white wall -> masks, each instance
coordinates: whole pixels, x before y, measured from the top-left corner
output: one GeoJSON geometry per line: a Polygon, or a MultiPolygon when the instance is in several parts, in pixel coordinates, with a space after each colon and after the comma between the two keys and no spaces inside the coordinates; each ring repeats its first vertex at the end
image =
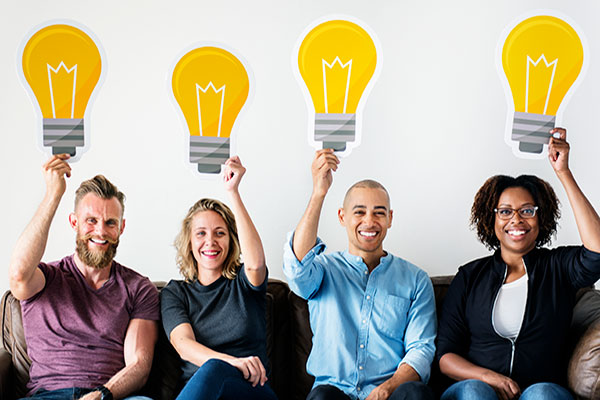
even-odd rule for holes
{"type": "Polygon", "coordinates": [[[220,183],[203,180],[191,174],[184,161],[185,132],[167,91],[168,68],[185,47],[200,41],[223,42],[243,55],[253,69],[256,83],[254,99],[239,122],[239,155],[249,170],[240,189],[263,240],[272,277],[282,278],[282,246],[287,232],[295,226],[304,210],[311,188],[309,168],[314,151],[306,144],[306,105],[291,69],[291,52],[302,30],[316,19],[329,14],[345,14],[361,19],[376,32],[383,48],[383,70],[365,106],[362,145],[341,163],[323,211],[319,234],[334,251],[346,247],[345,231],[337,224],[336,211],[349,184],[367,176],[381,181],[390,191],[395,219],[384,248],[421,266],[431,275],[454,273],[459,265],[488,253],[467,225],[473,195],[488,176],[500,173],[510,174],[533,173],[547,180],[555,187],[564,207],[556,244],[581,243],[565,194],[547,161],[518,160],[504,141],[507,104],[495,63],[495,47],[505,26],[531,9],[546,8],[560,11],[577,23],[586,35],[591,56],[588,71],[562,116],[572,145],[571,168],[593,204],[600,206],[597,116],[600,109],[600,71],[595,56],[600,53],[599,1],[506,0],[502,1],[375,1],[335,0],[307,1],[260,0],[254,1],[118,1],[56,0],[4,2],[0,5],[0,164],[2,227],[0,231],[0,257],[5,266],[0,276],[0,291],[7,288],[8,261],[15,242],[43,196],[44,184],[39,168],[46,158],[37,150],[37,119],[35,110],[17,75],[17,50],[25,35],[35,26],[50,19],[65,18],[85,24],[100,39],[107,56],[107,75],[91,109],[91,148],[74,167],[67,191],[53,223],[44,259],[50,261],[74,251],[74,237],[66,218],[72,209],[73,193],[81,181],[102,172],[127,194],[126,212],[127,224],[116,259],[159,281],[178,277],[172,243],[187,208],[200,197],[225,198],[220,183]]]}

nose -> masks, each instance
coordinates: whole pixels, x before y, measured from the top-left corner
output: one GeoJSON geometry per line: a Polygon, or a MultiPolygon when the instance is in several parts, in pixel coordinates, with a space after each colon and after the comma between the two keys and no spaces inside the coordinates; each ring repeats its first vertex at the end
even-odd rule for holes
{"type": "Polygon", "coordinates": [[[107,230],[104,223],[96,223],[94,227],[94,234],[97,236],[101,237],[105,237],[107,230]]]}
{"type": "Polygon", "coordinates": [[[363,219],[363,222],[369,226],[371,226],[372,225],[375,218],[374,219],[374,214],[370,212],[366,212],[363,219]]]}
{"type": "Polygon", "coordinates": [[[522,222],[524,218],[520,215],[518,211],[514,211],[513,215],[511,216],[510,221],[511,223],[514,219],[515,223],[517,223],[522,222]]]}
{"type": "Polygon", "coordinates": [[[206,234],[206,242],[210,244],[214,243],[216,240],[216,235],[214,233],[210,232],[206,234]]]}

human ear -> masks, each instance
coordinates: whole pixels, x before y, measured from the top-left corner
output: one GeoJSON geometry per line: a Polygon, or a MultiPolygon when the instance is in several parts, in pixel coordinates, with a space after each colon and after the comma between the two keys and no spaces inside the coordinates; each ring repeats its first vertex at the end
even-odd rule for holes
{"type": "Polygon", "coordinates": [[[341,225],[345,225],[344,217],[345,217],[344,213],[344,209],[342,207],[338,209],[338,219],[341,225]]]}
{"type": "Polygon", "coordinates": [[[77,217],[75,213],[70,213],[69,216],[69,223],[74,231],[75,230],[77,229],[77,217]]]}

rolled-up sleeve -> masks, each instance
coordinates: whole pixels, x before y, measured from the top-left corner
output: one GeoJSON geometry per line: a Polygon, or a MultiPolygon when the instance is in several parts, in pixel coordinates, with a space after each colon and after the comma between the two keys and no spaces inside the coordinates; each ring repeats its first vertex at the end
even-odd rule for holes
{"type": "Polygon", "coordinates": [[[575,246],[566,246],[551,250],[553,263],[558,268],[562,269],[562,274],[566,275],[575,288],[582,288],[592,286],[600,277],[600,253],[595,252],[588,249],[583,246],[573,247],[575,246]]]}
{"type": "Polygon", "coordinates": [[[406,353],[400,364],[404,363],[409,365],[419,374],[422,382],[427,383],[430,376],[431,364],[435,354],[435,342],[437,325],[434,293],[430,278],[423,272],[418,275],[415,296],[409,310],[405,338],[405,347],[406,353]]]}
{"type": "Polygon", "coordinates": [[[287,237],[287,240],[284,246],[283,271],[288,281],[289,286],[294,293],[307,300],[313,296],[318,290],[322,282],[324,273],[322,264],[318,262],[317,258],[326,248],[325,244],[318,237],[315,245],[305,256],[302,260],[298,260],[293,250],[293,242],[294,232],[290,232],[287,237]]]}

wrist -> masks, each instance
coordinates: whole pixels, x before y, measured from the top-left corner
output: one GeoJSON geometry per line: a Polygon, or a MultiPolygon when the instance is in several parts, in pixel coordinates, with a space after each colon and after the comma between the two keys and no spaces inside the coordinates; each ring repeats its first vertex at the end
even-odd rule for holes
{"type": "Polygon", "coordinates": [[[44,202],[48,203],[49,204],[59,203],[65,191],[64,190],[56,189],[47,189],[44,196],[44,202]]]}
{"type": "Polygon", "coordinates": [[[555,172],[558,178],[561,179],[572,177],[572,174],[569,168],[567,167],[565,168],[560,170],[556,170],[555,172]]]}
{"type": "Polygon", "coordinates": [[[323,202],[325,198],[328,191],[328,190],[317,189],[315,188],[312,193],[311,196],[311,201],[318,201],[323,202]]]}
{"type": "Polygon", "coordinates": [[[113,400],[113,395],[111,391],[105,386],[104,385],[100,385],[94,389],[94,392],[99,392],[101,396],[101,400],[113,400]]]}
{"type": "Polygon", "coordinates": [[[240,197],[238,187],[230,187],[225,190],[228,196],[232,198],[239,197],[240,197]]]}
{"type": "Polygon", "coordinates": [[[393,392],[393,389],[389,386],[391,386],[388,382],[384,382],[384,383],[380,385],[379,390],[385,397],[389,397],[393,392]]]}
{"type": "Polygon", "coordinates": [[[490,377],[494,376],[498,373],[496,373],[493,371],[486,369],[484,370],[483,370],[477,379],[489,384],[490,384],[490,377]]]}
{"type": "Polygon", "coordinates": [[[223,361],[233,365],[237,359],[236,357],[227,354],[223,354],[220,358],[222,362],[223,361]]]}

